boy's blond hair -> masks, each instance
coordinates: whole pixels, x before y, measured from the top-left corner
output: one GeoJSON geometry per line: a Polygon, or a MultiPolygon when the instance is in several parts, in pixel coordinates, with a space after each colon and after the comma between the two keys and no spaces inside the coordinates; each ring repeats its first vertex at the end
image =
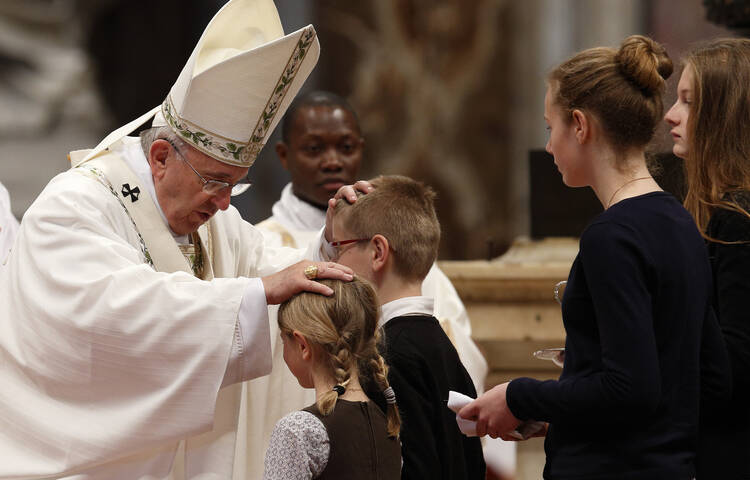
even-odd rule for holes
{"type": "Polygon", "coordinates": [[[360,194],[356,202],[352,205],[341,198],[335,208],[336,217],[341,216],[344,227],[357,238],[371,238],[378,234],[388,239],[391,252],[395,259],[393,263],[396,274],[408,280],[421,281],[426,276],[436,259],[440,240],[440,227],[434,207],[435,192],[429,186],[405,176],[390,175],[377,177],[369,181],[376,189],[365,195],[360,194]]]}

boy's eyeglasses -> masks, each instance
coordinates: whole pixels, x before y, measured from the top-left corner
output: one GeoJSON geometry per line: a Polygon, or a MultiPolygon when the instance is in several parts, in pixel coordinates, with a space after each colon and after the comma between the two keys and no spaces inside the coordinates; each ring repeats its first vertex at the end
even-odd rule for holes
{"type": "Polygon", "coordinates": [[[341,255],[339,248],[342,246],[361,242],[370,240],[370,238],[360,238],[358,239],[354,239],[337,241],[329,242],[328,244],[331,249],[336,252],[336,257],[330,260],[337,260],[341,255]]]}
{"type": "Polygon", "coordinates": [[[369,238],[362,238],[358,239],[354,239],[346,240],[339,241],[329,242],[330,247],[338,247],[349,244],[354,243],[365,241],[369,241],[371,239],[369,238]]]}
{"type": "Polygon", "coordinates": [[[236,196],[245,192],[252,184],[246,176],[243,180],[235,184],[216,180],[206,179],[195,169],[174,144],[169,139],[163,138],[162,139],[168,142],[180,157],[200,179],[203,185],[202,188],[203,192],[210,195],[217,195],[225,193],[228,188],[230,191],[230,196],[236,196]]]}

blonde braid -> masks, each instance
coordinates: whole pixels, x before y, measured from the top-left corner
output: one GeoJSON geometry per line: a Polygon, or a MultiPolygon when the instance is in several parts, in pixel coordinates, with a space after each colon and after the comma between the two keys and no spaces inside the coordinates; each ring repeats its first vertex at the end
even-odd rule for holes
{"type": "MultiPolygon", "coordinates": [[[[329,362],[332,367],[333,375],[337,385],[345,387],[348,385],[351,375],[351,363],[353,355],[351,356],[349,340],[350,335],[348,332],[339,336],[338,340],[329,353],[329,362]]],[[[318,409],[323,416],[330,414],[333,410],[340,395],[341,394],[335,389],[322,395],[317,402],[318,409]]]]}
{"type": "MultiPolygon", "coordinates": [[[[388,379],[388,367],[384,359],[379,353],[377,347],[380,335],[376,332],[372,341],[364,353],[370,358],[367,361],[367,370],[375,381],[381,391],[385,392],[390,386],[388,379]]],[[[389,436],[394,438],[399,436],[401,421],[396,401],[389,402],[386,394],[387,408],[387,429],[389,436]]]]}

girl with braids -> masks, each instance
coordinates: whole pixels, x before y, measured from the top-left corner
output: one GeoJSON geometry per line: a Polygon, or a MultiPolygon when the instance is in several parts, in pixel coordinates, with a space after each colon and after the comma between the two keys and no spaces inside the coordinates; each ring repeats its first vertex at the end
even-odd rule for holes
{"type": "Polygon", "coordinates": [[[591,186],[605,210],[591,221],[581,235],[579,253],[572,265],[562,303],[562,315],[566,332],[565,363],[559,380],[520,378],[493,388],[460,411],[459,416],[477,420],[477,433],[505,437],[524,420],[548,421],[545,443],[546,459],[544,479],[590,479],[687,480],[694,477],[702,362],[713,361],[720,374],[726,357],[711,306],[710,266],[703,242],[689,213],[670,194],[664,193],[647,171],[644,151],[662,115],[661,93],[673,66],[663,47],[645,36],[630,36],[617,48],[593,48],[579,53],[555,68],[549,76],[544,116],[550,130],[547,151],[551,153],[566,185],[573,187],[591,186]]]}
{"type": "Polygon", "coordinates": [[[750,135],[747,129],[750,122],[750,39],[716,39],[691,50],[683,60],[684,68],[678,84],[678,98],[664,118],[672,127],[673,153],[684,160],[687,183],[686,208],[691,212],[706,242],[712,269],[714,290],[713,303],[730,357],[733,391],[729,405],[702,405],[697,465],[699,479],[750,479],[750,311],[747,306],[750,295],[750,135]]]}
{"type": "Polygon", "coordinates": [[[378,299],[372,287],[367,281],[355,277],[351,282],[322,280],[335,292],[331,297],[314,294],[298,294],[282,304],[277,315],[283,343],[285,362],[303,388],[315,388],[317,401],[311,406],[283,417],[275,426],[266,455],[264,478],[269,480],[354,478],[368,480],[399,479],[401,466],[399,436],[400,421],[394,394],[388,383],[386,365],[378,351],[378,299]],[[387,415],[366,396],[360,383],[377,384],[387,401],[387,415]]]}

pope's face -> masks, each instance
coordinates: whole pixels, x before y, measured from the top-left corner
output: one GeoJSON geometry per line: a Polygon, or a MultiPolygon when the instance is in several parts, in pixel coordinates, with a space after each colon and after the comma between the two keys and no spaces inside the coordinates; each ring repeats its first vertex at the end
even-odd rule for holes
{"type": "Polygon", "coordinates": [[[289,135],[288,144],[280,143],[275,147],[283,166],[289,171],[295,195],[322,208],[326,207],[328,201],[341,186],[354,183],[360,167],[364,142],[355,119],[351,113],[339,107],[323,106],[302,107],[296,112],[289,135]]]}
{"type": "Polygon", "coordinates": [[[219,210],[226,210],[230,203],[230,188],[216,195],[203,192],[203,183],[187,162],[206,180],[216,180],[234,184],[247,174],[248,168],[228,165],[210,157],[182,142],[176,144],[175,148],[165,140],[159,139],[152,144],[149,161],[151,166],[157,197],[171,229],[175,234],[183,235],[195,232],[219,210]]]}

